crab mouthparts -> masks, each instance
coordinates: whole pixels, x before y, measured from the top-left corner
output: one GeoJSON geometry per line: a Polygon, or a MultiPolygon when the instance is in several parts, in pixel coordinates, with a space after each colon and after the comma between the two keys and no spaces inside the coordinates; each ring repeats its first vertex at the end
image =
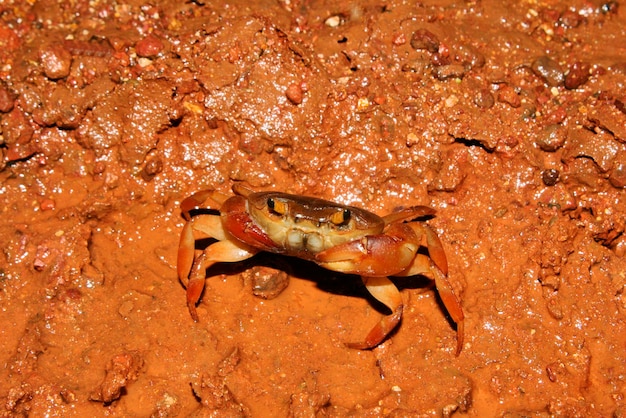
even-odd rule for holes
{"type": "Polygon", "coordinates": [[[286,242],[287,246],[290,250],[303,251],[307,251],[315,254],[323,250],[324,250],[324,241],[321,235],[316,232],[308,232],[298,229],[290,229],[287,233],[287,238],[286,242]]]}

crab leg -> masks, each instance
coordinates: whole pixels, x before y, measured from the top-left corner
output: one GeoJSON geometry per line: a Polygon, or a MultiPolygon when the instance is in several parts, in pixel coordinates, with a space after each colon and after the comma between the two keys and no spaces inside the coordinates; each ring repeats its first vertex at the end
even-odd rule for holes
{"type": "Polygon", "coordinates": [[[390,309],[392,313],[382,318],[380,322],[374,326],[362,343],[345,343],[349,348],[360,349],[370,349],[375,347],[382,342],[387,335],[396,327],[401,318],[403,310],[403,301],[400,293],[394,284],[386,277],[362,277],[363,282],[371,295],[390,309]]]}
{"type": "Polygon", "coordinates": [[[194,321],[198,323],[198,316],[196,306],[204,289],[206,280],[205,275],[206,269],[218,262],[235,262],[242,261],[251,257],[259,251],[242,243],[228,240],[215,242],[208,247],[194,260],[187,284],[187,303],[189,311],[194,321]]]}
{"type": "MultiPolygon", "coordinates": [[[[211,190],[201,190],[188,197],[182,201],[180,205],[182,214],[185,219],[188,220],[191,218],[189,214],[190,210],[201,208],[207,201],[212,201],[217,204],[218,207],[229,197],[217,191],[211,190]]],[[[213,208],[214,205],[207,205],[204,207],[213,208]]]]}
{"type": "Polygon", "coordinates": [[[178,251],[177,264],[177,274],[180,281],[186,286],[187,286],[188,277],[194,261],[195,251],[195,241],[191,222],[187,222],[183,227],[180,238],[178,251]]]}
{"type": "Polygon", "coordinates": [[[389,225],[393,223],[398,223],[406,221],[410,221],[417,218],[434,215],[436,211],[430,207],[424,206],[413,206],[387,215],[383,217],[385,225],[389,225]]]}
{"type": "Polygon", "coordinates": [[[222,226],[221,220],[219,216],[206,215],[202,217],[193,218],[185,224],[181,233],[179,244],[177,264],[177,272],[179,280],[186,286],[191,268],[194,262],[195,250],[195,242],[196,238],[193,231],[200,233],[205,237],[212,237],[219,241],[226,240],[226,234],[222,226]]]}
{"type": "Polygon", "coordinates": [[[197,313],[196,306],[204,289],[205,281],[203,274],[207,268],[206,257],[204,252],[194,260],[186,286],[186,299],[189,312],[194,322],[198,322],[199,318],[197,313]]]}
{"type": "Polygon", "coordinates": [[[434,277],[436,287],[440,297],[443,302],[446,309],[456,324],[457,330],[457,345],[455,355],[457,356],[460,354],[464,340],[464,314],[459,300],[455,294],[446,275],[444,275],[440,269],[431,262],[431,271],[434,277]]]}
{"type": "Polygon", "coordinates": [[[419,237],[421,233],[425,234],[428,248],[429,256],[421,254],[417,254],[410,266],[404,271],[396,275],[406,277],[421,274],[425,275],[434,279],[438,293],[447,311],[457,326],[457,346],[455,354],[458,356],[462,348],[464,339],[464,314],[459,300],[453,290],[447,276],[448,267],[446,257],[441,242],[433,230],[424,225],[411,226],[419,237]]]}
{"type": "Polygon", "coordinates": [[[436,264],[433,260],[422,254],[418,254],[409,268],[403,272],[397,275],[406,277],[415,275],[422,274],[434,279],[436,288],[441,299],[447,311],[457,326],[457,346],[455,354],[458,356],[462,348],[464,337],[464,314],[459,300],[455,294],[447,277],[436,264]]]}
{"type": "Polygon", "coordinates": [[[442,245],[441,241],[436,233],[428,225],[412,223],[413,224],[409,224],[419,237],[421,231],[426,237],[426,242],[430,258],[441,271],[444,275],[448,275],[448,267],[447,258],[442,245]]]}
{"type": "Polygon", "coordinates": [[[244,260],[251,257],[259,251],[244,244],[227,239],[227,235],[223,228],[221,218],[212,214],[200,217],[193,218],[184,225],[179,244],[177,267],[177,272],[179,279],[187,289],[187,304],[192,317],[197,323],[198,319],[196,307],[205,285],[205,270],[217,262],[235,262],[244,260]],[[218,241],[207,247],[201,255],[195,257],[195,235],[214,238],[218,241]]]}

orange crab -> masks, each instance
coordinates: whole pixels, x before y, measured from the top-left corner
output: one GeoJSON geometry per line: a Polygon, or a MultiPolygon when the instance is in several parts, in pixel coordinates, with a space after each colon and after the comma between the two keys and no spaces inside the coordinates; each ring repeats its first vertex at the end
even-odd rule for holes
{"type": "Polygon", "coordinates": [[[187,306],[194,321],[198,321],[196,306],[204,289],[206,269],[215,263],[243,261],[262,251],[298,257],[311,261],[329,270],[360,275],[370,294],[389,308],[392,312],[380,320],[369,333],[363,342],[346,344],[351,348],[370,349],[381,343],[400,321],[404,304],[401,294],[387,276],[412,276],[421,274],[433,279],[442,301],[457,327],[457,339],[456,356],[460,353],[463,344],[464,316],[461,305],[447,278],[447,259],[440,240],[433,230],[425,224],[411,221],[421,217],[433,215],[435,210],[424,206],[415,206],[381,217],[362,209],[316,198],[269,191],[256,192],[236,183],[233,187],[234,196],[228,197],[214,191],[201,191],[184,200],[180,206],[187,222],[182,229],[178,254],[178,277],[187,289],[187,306]],[[217,240],[201,252],[195,250],[195,240],[210,237],[217,240]],[[218,214],[200,214],[191,217],[190,210],[201,208],[216,209],[215,204],[221,205],[218,214]],[[428,255],[418,251],[423,247],[427,250],[428,255]]]}

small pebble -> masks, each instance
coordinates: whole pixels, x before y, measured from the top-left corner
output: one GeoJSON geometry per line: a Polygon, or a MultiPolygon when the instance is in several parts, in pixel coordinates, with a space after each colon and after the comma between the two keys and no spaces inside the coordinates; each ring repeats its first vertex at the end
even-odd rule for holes
{"type": "Polygon", "coordinates": [[[434,74],[437,79],[443,81],[443,80],[452,79],[458,78],[459,79],[463,78],[465,71],[465,66],[458,64],[451,64],[439,66],[434,70],[434,74]]]}
{"type": "Polygon", "coordinates": [[[565,128],[562,125],[554,124],[545,127],[541,132],[535,142],[540,149],[547,152],[553,152],[560,148],[564,145],[566,138],[567,133],[565,128]]]}
{"type": "Polygon", "coordinates": [[[397,33],[396,35],[395,33],[392,41],[393,45],[399,46],[404,45],[407,41],[406,36],[403,34],[405,33],[397,33]]]}
{"type": "Polygon", "coordinates": [[[455,60],[462,63],[467,69],[480,68],[484,66],[486,62],[485,56],[480,52],[472,47],[467,45],[460,45],[455,52],[455,60]]]}
{"type": "Polygon", "coordinates": [[[583,17],[579,14],[571,10],[565,10],[559,18],[558,23],[564,27],[571,28],[575,28],[579,26],[583,21],[583,17]]]}
{"type": "Polygon", "coordinates": [[[39,205],[41,210],[43,211],[54,210],[56,206],[56,204],[54,200],[52,199],[43,199],[40,203],[39,205]]]}
{"type": "Polygon", "coordinates": [[[251,268],[244,276],[244,281],[246,282],[250,281],[252,284],[252,290],[254,295],[263,299],[275,299],[289,284],[289,276],[286,272],[268,267],[259,266],[251,268]]]}
{"type": "Polygon", "coordinates": [[[486,109],[493,107],[495,100],[493,96],[489,90],[485,88],[485,89],[478,90],[474,96],[474,102],[479,108],[486,109]]]}
{"type": "Polygon", "coordinates": [[[557,182],[559,178],[559,171],[555,169],[547,169],[542,172],[542,179],[543,183],[547,186],[554,186],[557,182]]]}
{"type": "Polygon", "coordinates": [[[505,103],[509,105],[514,108],[519,108],[521,105],[521,99],[519,95],[515,91],[512,87],[504,85],[500,89],[497,97],[499,102],[505,103]]]}
{"type": "Polygon", "coordinates": [[[152,34],[147,36],[138,42],[135,47],[136,52],[139,57],[148,58],[152,58],[156,56],[163,50],[164,46],[163,42],[152,34]]]}
{"type": "Polygon", "coordinates": [[[426,50],[432,53],[438,52],[439,48],[440,42],[437,36],[431,32],[427,30],[422,28],[414,32],[411,38],[410,43],[411,47],[417,50],[426,50]]]}
{"type": "Polygon", "coordinates": [[[619,3],[616,1],[611,0],[613,1],[608,1],[602,4],[600,8],[601,12],[604,14],[617,14],[619,7],[619,3]]]}
{"type": "Polygon", "coordinates": [[[590,74],[590,68],[589,64],[579,62],[575,62],[569,69],[565,76],[564,84],[567,89],[575,89],[579,87],[588,81],[590,74]]]}
{"type": "Polygon", "coordinates": [[[302,87],[299,83],[291,83],[287,88],[285,94],[289,101],[294,104],[297,105],[302,103],[304,94],[302,87]]]}
{"type": "Polygon", "coordinates": [[[328,26],[333,28],[336,27],[340,26],[342,24],[342,20],[341,16],[337,15],[335,15],[326,19],[324,23],[328,26]]]}
{"type": "Polygon", "coordinates": [[[532,70],[537,76],[542,78],[548,85],[553,86],[558,86],[563,84],[564,80],[564,74],[562,69],[558,63],[550,58],[546,56],[542,56],[533,61],[531,66],[532,70]]]}
{"type": "Polygon", "coordinates": [[[40,49],[39,56],[44,73],[49,79],[56,80],[65,77],[69,75],[72,59],[70,52],[65,49],[61,44],[50,44],[40,49]]]}
{"type": "Polygon", "coordinates": [[[146,181],[150,181],[159,173],[163,170],[163,163],[160,157],[156,157],[148,161],[141,172],[141,177],[146,181]]]}

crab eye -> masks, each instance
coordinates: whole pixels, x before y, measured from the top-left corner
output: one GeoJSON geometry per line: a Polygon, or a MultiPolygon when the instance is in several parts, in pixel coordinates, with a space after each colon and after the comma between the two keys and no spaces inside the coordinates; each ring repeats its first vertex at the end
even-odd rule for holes
{"type": "Polygon", "coordinates": [[[332,216],[331,214],[330,221],[335,225],[340,225],[345,224],[350,220],[351,214],[350,210],[348,209],[344,209],[341,211],[335,212],[332,216]]]}
{"type": "Polygon", "coordinates": [[[271,212],[272,212],[279,215],[285,215],[287,211],[287,204],[284,202],[275,200],[274,198],[268,198],[267,201],[267,205],[271,212]]]}

